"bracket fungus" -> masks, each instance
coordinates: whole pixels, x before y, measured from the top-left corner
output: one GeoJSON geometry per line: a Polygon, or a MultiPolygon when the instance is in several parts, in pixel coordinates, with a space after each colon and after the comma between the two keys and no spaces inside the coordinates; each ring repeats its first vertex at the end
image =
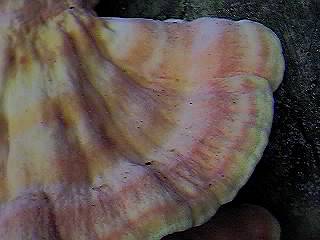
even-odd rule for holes
{"type": "Polygon", "coordinates": [[[248,20],[236,21],[212,18],[202,18],[192,21],[158,21],[142,19],[98,18],[90,8],[94,1],[58,0],[1,0],[0,9],[0,240],[33,239],[60,240],[87,239],[108,240],[127,239],[133,240],[158,239],[168,234],[202,224],[214,215],[219,206],[231,200],[247,180],[260,158],[267,143],[272,121],[273,109],[273,93],[283,78],[284,64],[280,42],[272,31],[260,24],[248,20]]]}

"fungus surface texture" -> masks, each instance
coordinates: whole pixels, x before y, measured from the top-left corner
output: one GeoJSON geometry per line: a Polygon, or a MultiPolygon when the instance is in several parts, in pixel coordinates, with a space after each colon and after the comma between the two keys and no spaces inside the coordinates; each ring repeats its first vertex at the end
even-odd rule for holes
{"type": "Polygon", "coordinates": [[[0,239],[5,240],[119,240],[135,240],[158,239],[168,234],[202,224],[214,215],[219,206],[233,199],[238,190],[245,184],[260,158],[267,143],[273,116],[273,92],[283,79],[284,63],[280,42],[272,31],[260,24],[246,20],[238,21],[210,18],[201,18],[191,22],[179,21],[164,22],[142,19],[100,18],[91,10],[92,2],[52,0],[1,0],[0,7],[0,239]]]}

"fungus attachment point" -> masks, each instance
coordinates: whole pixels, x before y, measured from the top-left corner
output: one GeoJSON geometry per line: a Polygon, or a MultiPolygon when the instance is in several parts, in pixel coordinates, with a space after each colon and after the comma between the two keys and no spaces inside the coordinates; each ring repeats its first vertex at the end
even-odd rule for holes
{"type": "Polygon", "coordinates": [[[98,18],[86,7],[96,2],[44,0],[13,1],[7,0],[0,7],[0,74],[0,98],[0,144],[0,239],[57,239],[62,240],[85,239],[159,239],[168,234],[202,224],[215,214],[220,205],[231,200],[247,180],[261,156],[267,143],[272,120],[273,106],[272,92],[281,82],[284,66],[280,43],[273,32],[260,24],[248,21],[234,21],[211,18],[202,18],[191,22],[183,21],[165,22],[142,19],[98,18]],[[68,11],[70,6],[76,6],[72,11],[68,11]]]}

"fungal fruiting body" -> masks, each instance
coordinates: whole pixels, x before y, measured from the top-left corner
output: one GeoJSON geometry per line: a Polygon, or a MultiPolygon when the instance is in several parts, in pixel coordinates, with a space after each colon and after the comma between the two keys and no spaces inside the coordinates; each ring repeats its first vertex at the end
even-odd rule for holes
{"type": "Polygon", "coordinates": [[[141,19],[99,18],[80,1],[31,0],[27,1],[4,0],[0,6],[0,239],[6,240],[19,239],[71,240],[75,239],[120,240],[158,239],[168,234],[202,224],[212,216],[220,205],[231,200],[247,180],[261,156],[267,143],[272,121],[273,107],[272,91],[276,89],[282,80],[284,64],[280,42],[272,31],[260,24],[249,21],[232,21],[223,19],[203,18],[189,22],[165,22],[141,19]]]}
{"type": "Polygon", "coordinates": [[[162,240],[177,240],[181,239],[200,240],[276,240],[280,240],[281,230],[279,222],[274,218],[270,212],[263,208],[255,205],[244,204],[236,207],[224,206],[218,210],[215,216],[206,223],[201,226],[167,236],[162,240]]]}

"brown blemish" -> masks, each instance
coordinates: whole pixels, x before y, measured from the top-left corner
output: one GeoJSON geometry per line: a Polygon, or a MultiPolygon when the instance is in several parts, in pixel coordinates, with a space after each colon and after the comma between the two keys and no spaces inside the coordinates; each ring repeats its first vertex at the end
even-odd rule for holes
{"type": "Polygon", "coordinates": [[[8,61],[9,65],[11,65],[15,63],[15,58],[16,60],[14,51],[9,51],[8,56],[8,61]]]}
{"type": "Polygon", "coordinates": [[[24,65],[28,63],[29,61],[28,57],[26,56],[21,56],[19,62],[20,64],[24,65]]]}

